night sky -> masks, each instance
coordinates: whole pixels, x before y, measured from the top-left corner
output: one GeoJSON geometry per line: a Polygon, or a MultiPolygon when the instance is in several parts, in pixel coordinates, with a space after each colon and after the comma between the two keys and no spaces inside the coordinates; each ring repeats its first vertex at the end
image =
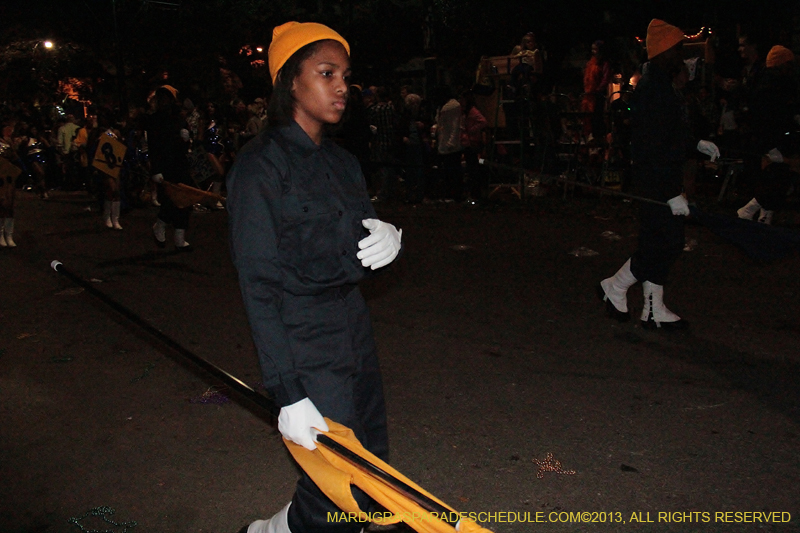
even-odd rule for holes
{"type": "MultiPolygon", "coordinates": [[[[84,75],[101,62],[107,72],[122,58],[129,76],[144,84],[164,68],[184,84],[200,83],[207,73],[215,70],[221,56],[235,72],[241,72],[250,86],[262,87],[268,83],[263,73],[246,72],[257,55],[244,58],[238,51],[245,45],[268,47],[272,27],[288,20],[317,21],[331,25],[345,36],[353,46],[355,73],[371,83],[391,81],[391,70],[415,57],[437,57],[440,65],[453,70],[464,79],[473,73],[481,55],[506,55],[526,31],[533,31],[555,65],[574,49],[587,51],[593,40],[602,39],[611,44],[612,55],[635,36],[644,37],[648,20],[659,17],[692,33],[707,25],[714,29],[719,42],[721,69],[736,67],[736,37],[741,24],[767,46],[780,42],[791,47],[800,35],[800,2],[778,1],[765,2],[676,0],[593,2],[565,0],[539,2],[468,0],[261,0],[165,0],[158,2],[139,0],[78,0],[72,1],[34,0],[23,2],[2,2],[0,9],[0,46],[45,38],[79,47],[81,54],[72,54],[68,66],[58,65],[58,74],[84,75]],[[119,43],[119,57],[114,44],[119,43]]],[[[7,61],[0,66],[5,71],[15,66],[7,61]]]]}

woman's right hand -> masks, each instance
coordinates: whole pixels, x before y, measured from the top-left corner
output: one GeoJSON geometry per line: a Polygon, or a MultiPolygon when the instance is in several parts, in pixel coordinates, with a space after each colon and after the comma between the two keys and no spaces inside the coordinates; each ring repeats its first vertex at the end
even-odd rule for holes
{"type": "Polygon", "coordinates": [[[278,419],[278,428],[283,437],[310,450],[316,449],[316,435],[321,432],[327,432],[329,429],[324,419],[310,399],[307,397],[295,403],[281,408],[278,419]]]}

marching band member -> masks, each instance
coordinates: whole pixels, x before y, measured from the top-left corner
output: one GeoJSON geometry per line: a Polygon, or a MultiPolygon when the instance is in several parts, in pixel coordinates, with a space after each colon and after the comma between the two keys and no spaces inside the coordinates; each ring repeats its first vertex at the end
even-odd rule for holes
{"type": "MultiPolygon", "coordinates": [[[[275,28],[269,51],[269,65],[274,84],[269,113],[269,128],[244,146],[227,178],[231,250],[262,371],[263,382],[280,408],[278,428],[284,438],[314,450],[317,432],[329,430],[323,415],[352,428],[364,447],[384,460],[389,453],[382,383],[368,310],[357,284],[367,272],[390,264],[401,250],[401,231],[377,218],[357,159],[325,136],[326,127],[340,122],[347,104],[350,69],[349,44],[339,34],[322,24],[290,22],[275,28]]],[[[269,520],[258,520],[242,528],[239,533],[357,533],[365,524],[328,522],[327,513],[339,511],[304,472],[291,502],[269,520]]],[[[355,488],[354,495],[363,509],[368,503],[367,495],[355,488]]]]}

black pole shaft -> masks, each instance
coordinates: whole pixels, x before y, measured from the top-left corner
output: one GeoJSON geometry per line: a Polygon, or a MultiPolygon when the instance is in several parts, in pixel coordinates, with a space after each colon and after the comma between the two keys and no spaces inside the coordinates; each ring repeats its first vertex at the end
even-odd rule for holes
{"type": "Polygon", "coordinates": [[[257,392],[239,379],[208,361],[196,355],[171,338],[160,331],[131,310],[116,301],[64,267],[62,263],[54,260],[51,264],[53,269],[81,287],[145,330],[160,341],[202,368],[213,376],[222,380],[230,387],[260,406],[275,413],[273,402],[265,396],[257,392]]]}
{"type": "MultiPolygon", "coordinates": [[[[54,270],[72,281],[148,332],[162,342],[225,383],[258,405],[274,413],[275,403],[226,371],[190,351],[174,340],[157,329],[137,314],[93,286],[82,278],[68,270],[60,261],[54,260],[50,264],[54,270]]],[[[376,477],[410,498],[426,510],[437,514],[438,518],[452,525],[456,524],[458,520],[452,521],[448,518],[452,511],[360,456],[323,434],[318,434],[317,442],[376,477]]]]}

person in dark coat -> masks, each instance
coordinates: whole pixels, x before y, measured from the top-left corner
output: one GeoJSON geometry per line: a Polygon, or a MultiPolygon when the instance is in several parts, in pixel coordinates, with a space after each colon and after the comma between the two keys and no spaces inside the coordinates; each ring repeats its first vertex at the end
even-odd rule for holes
{"type": "MultiPolygon", "coordinates": [[[[401,249],[401,231],[376,217],[357,158],[326,137],[326,127],[340,122],[348,102],[349,45],[339,34],[322,24],[289,22],[274,29],[268,57],[274,88],[270,104],[269,127],[241,150],[227,180],[231,251],[262,372],[263,383],[279,408],[278,428],[284,438],[311,450],[316,448],[316,434],[329,430],[323,416],[350,427],[366,449],[384,460],[388,457],[388,440],[382,383],[368,310],[357,284],[368,272],[390,264],[401,249]]],[[[365,523],[328,521],[328,515],[339,511],[304,472],[291,502],[268,520],[258,520],[242,528],[239,533],[356,533],[365,523]]],[[[354,487],[354,498],[367,510],[368,496],[354,487]]]]}
{"type": "Polygon", "coordinates": [[[676,329],[688,327],[688,323],[665,306],[663,300],[663,290],[670,268],[684,248],[684,216],[689,215],[688,202],[682,193],[684,167],[689,155],[695,148],[713,159],[719,156],[719,150],[713,143],[703,140],[695,141],[692,137],[685,101],[673,85],[673,80],[683,69],[682,52],[683,32],[678,28],[654,18],[648,27],[646,44],[649,62],[643,67],[643,74],[631,98],[631,144],[633,180],[638,195],[658,202],[642,202],[640,208],[640,230],[637,250],[615,275],[602,281],[598,288],[598,294],[605,301],[608,315],[624,322],[631,317],[627,307],[627,290],[638,281],[643,281],[644,305],[641,320],[643,327],[676,329]]]}
{"type": "Polygon", "coordinates": [[[739,218],[751,220],[755,218],[760,223],[771,224],[774,212],[783,203],[791,181],[791,172],[788,164],[784,160],[784,156],[794,155],[797,150],[792,144],[797,140],[788,134],[798,129],[797,118],[800,113],[798,102],[798,89],[793,76],[795,56],[790,50],[777,44],[767,53],[766,68],[753,92],[750,104],[750,116],[752,139],[749,157],[756,159],[750,167],[759,167],[762,158],[766,158],[766,165],[761,172],[756,172],[755,195],[748,203],[737,211],[739,218]]]}
{"type": "Polygon", "coordinates": [[[153,227],[154,237],[158,246],[163,248],[166,244],[166,226],[170,224],[174,227],[174,243],[177,251],[191,251],[192,247],[185,239],[191,207],[178,208],[165,192],[160,184],[165,181],[175,184],[193,185],[189,171],[189,163],[187,157],[188,142],[186,141],[188,130],[176,102],[177,91],[172,86],[162,86],[156,90],[154,95],[156,110],[146,121],[146,129],[152,178],[159,186],[158,196],[161,204],[157,220],[153,227]],[[187,131],[182,136],[182,129],[187,131]]]}

